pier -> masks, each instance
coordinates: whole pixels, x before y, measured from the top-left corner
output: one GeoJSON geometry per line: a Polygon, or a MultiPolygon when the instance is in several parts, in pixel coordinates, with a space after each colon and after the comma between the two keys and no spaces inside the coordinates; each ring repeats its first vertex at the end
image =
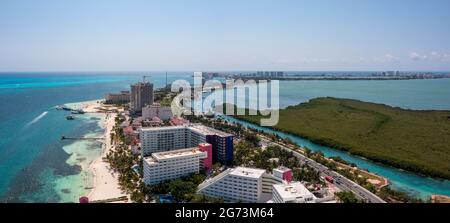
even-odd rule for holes
{"type": "Polygon", "coordinates": [[[61,136],[61,140],[103,140],[106,138],[102,137],[71,137],[61,136]]]}

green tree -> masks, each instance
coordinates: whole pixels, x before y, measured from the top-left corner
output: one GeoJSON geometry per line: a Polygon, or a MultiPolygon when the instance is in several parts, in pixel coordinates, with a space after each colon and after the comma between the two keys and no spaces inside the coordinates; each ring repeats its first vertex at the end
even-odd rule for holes
{"type": "Polygon", "coordinates": [[[354,192],[348,191],[341,191],[343,192],[339,192],[335,193],[335,194],[340,202],[345,203],[361,203],[361,201],[352,193],[354,192]]]}
{"type": "Polygon", "coordinates": [[[180,179],[172,181],[169,185],[169,188],[174,199],[179,202],[182,201],[186,200],[186,195],[195,193],[196,191],[197,186],[194,183],[190,182],[183,181],[180,179]]]}

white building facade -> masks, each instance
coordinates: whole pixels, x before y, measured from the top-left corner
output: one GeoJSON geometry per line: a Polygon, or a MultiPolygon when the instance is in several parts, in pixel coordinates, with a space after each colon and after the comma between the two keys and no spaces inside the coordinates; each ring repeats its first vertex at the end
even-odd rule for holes
{"type": "Polygon", "coordinates": [[[238,202],[251,203],[264,202],[270,199],[270,193],[267,187],[271,187],[270,183],[271,175],[266,173],[266,171],[261,169],[248,168],[244,167],[238,167],[236,168],[228,169],[217,176],[204,182],[199,186],[198,191],[199,194],[203,194],[210,197],[221,198],[226,202],[238,202]],[[264,182],[268,183],[270,185],[263,186],[264,182]]]}
{"type": "Polygon", "coordinates": [[[145,120],[150,120],[154,118],[154,117],[158,117],[160,119],[164,121],[170,120],[171,119],[173,115],[172,112],[171,107],[162,107],[158,104],[154,103],[156,104],[148,105],[142,108],[142,118],[145,120]]]}
{"type": "MultiPolygon", "coordinates": [[[[194,147],[200,144],[206,142],[206,136],[211,133],[212,129],[204,126],[195,125],[190,126],[178,126],[160,127],[142,128],[140,129],[141,151],[143,157],[147,156],[154,152],[160,152],[178,149],[194,147]]],[[[215,131],[216,134],[220,131],[215,131]]]]}
{"type": "Polygon", "coordinates": [[[186,148],[188,149],[183,149],[164,152],[154,153],[150,156],[143,159],[143,171],[144,175],[143,179],[146,185],[154,185],[160,183],[164,181],[169,180],[180,178],[200,171],[201,164],[201,160],[207,158],[207,153],[202,151],[197,148],[186,148]]]}
{"type": "Polygon", "coordinates": [[[155,152],[161,152],[178,149],[194,147],[196,145],[187,145],[187,129],[182,126],[174,126],[172,127],[164,127],[142,128],[140,129],[141,151],[141,155],[144,157],[149,155],[155,152]]]}

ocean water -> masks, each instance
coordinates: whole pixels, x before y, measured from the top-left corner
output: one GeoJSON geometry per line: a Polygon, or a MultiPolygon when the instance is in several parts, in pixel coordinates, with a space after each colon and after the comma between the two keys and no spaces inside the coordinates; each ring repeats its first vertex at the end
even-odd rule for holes
{"type": "MultiPolygon", "coordinates": [[[[98,135],[103,133],[100,117],[83,116],[71,122],[65,119],[67,112],[54,110],[56,105],[99,99],[106,93],[129,89],[129,84],[141,80],[141,73],[3,73],[0,76],[0,100],[2,104],[0,110],[0,202],[76,202],[79,196],[88,194],[92,181],[91,173],[83,170],[101,153],[101,144],[96,142],[76,141],[60,141],[61,135],[72,136],[98,135]]],[[[282,107],[300,103],[319,96],[329,96],[351,98],[414,109],[450,109],[450,79],[433,80],[379,81],[283,81],[280,90],[280,103],[282,107]]],[[[297,143],[322,151],[327,155],[337,154],[350,161],[390,179],[396,188],[401,188],[419,196],[435,193],[450,195],[450,182],[423,177],[381,165],[328,148],[316,145],[297,137],[297,143]]],[[[192,72],[168,73],[168,83],[180,79],[192,81],[192,72]]],[[[152,73],[151,81],[158,87],[165,86],[165,73],[152,73]]]]}
{"type": "MultiPolygon", "coordinates": [[[[101,152],[101,143],[86,141],[60,141],[61,135],[72,136],[99,135],[104,132],[99,121],[100,117],[93,117],[89,115],[84,115],[71,122],[65,119],[69,112],[55,110],[55,106],[65,104],[93,100],[103,98],[106,93],[129,89],[129,84],[141,80],[140,74],[69,73],[26,73],[12,74],[2,73],[0,77],[0,100],[3,104],[0,108],[0,202],[76,202],[80,196],[87,195],[92,184],[92,176],[89,172],[83,171],[101,152]]],[[[173,73],[168,75],[169,82],[182,77],[190,78],[191,73],[173,73]]],[[[160,74],[153,81],[158,88],[165,85],[165,76],[160,74]]]]}

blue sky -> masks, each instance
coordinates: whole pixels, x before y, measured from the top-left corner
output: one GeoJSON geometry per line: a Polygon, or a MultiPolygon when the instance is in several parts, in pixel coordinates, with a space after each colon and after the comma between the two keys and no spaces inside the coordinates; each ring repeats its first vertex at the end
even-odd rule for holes
{"type": "Polygon", "coordinates": [[[446,0],[307,0],[204,0],[180,1],[170,0],[160,1],[136,0],[0,0],[0,71],[156,71],[231,70],[432,70],[450,70],[450,1],[446,0]]]}

